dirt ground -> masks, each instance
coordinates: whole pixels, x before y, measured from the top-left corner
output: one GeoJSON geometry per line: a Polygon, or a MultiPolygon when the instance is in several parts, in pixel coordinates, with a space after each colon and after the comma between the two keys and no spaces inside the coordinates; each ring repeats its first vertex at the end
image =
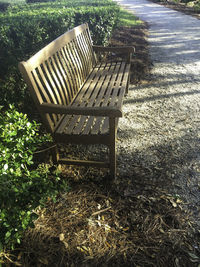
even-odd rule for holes
{"type": "Polygon", "coordinates": [[[188,6],[184,3],[178,3],[178,2],[176,3],[172,1],[162,1],[160,2],[156,0],[149,0],[153,2],[164,6],[181,12],[185,14],[190,15],[199,19],[200,17],[199,11],[198,11],[193,8],[188,6]]]}
{"type": "Polygon", "coordinates": [[[135,47],[136,52],[133,57],[132,62],[132,68],[131,83],[135,84],[140,83],[144,81],[146,76],[150,70],[151,65],[149,57],[149,50],[147,37],[148,35],[148,27],[147,23],[143,23],[143,25],[139,25],[132,28],[126,27],[122,27],[116,31],[114,33],[110,43],[114,46],[127,45],[131,45],[135,47]]]}

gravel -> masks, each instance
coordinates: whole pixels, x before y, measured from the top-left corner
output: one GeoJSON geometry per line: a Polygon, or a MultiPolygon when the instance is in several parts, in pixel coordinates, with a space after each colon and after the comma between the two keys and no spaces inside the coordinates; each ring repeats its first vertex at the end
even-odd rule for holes
{"type": "Polygon", "coordinates": [[[136,85],[131,85],[129,93],[124,102],[123,110],[125,116],[119,121],[118,140],[118,182],[123,177],[131,178],[137,189],[144,192],[150,188],[156,190],[164,190],[171,194],[180,198],[183,202],[183,207],[191,212],[191,219],[199,228],[200,224],[199,212],[200,208],[200,118],[199,112],[200,106],[200,20],[190,16],[145,0],[121,0],[117,2],[135,14],[142,20],[147,22],[149,26],[149,36],[150,54],[152,65],[151,73],[145,79],[149,82],[136,85]]]}

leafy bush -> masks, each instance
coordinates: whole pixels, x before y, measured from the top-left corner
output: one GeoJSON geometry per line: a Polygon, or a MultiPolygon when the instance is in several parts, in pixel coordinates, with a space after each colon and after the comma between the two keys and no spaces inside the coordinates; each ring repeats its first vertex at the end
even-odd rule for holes
{"type": "Polygon", "coordinates": [[[0,251],[3,249],[14,248],[15,244],[20,242],[22,236],[25,229],[30,226],[33,226],[33,222],[37,217],[34,211],[39,205],[44,205],[47,199],[50,198],[54,199],[60,190],[63,190],[67,188],[66,183],[60,179],[57,173],[51,173],[48,168],[42,168],[33,169],[33,154],[39,144],[49,140],[49,135],[39,136],[38,131],[38,124],[35,122],[29,122],[26,115],[18,112],[15,108],[11,106],[10,109],[3,114],[0,114],[0,179],[0,251]]]}
{"type": "Polygon", "coordinates": [[[8,106],[11,103],[19,104],[23,106],[27,103],[26,98],[27,96],[25,84],[22,80],[17,67],[19,61],[28,59],[33,54],[50,42],[68,30],[81,23],[88,22],[95,44],[106,44],[110,36],[117,17],[118,7],[112,1],[106,0],[94,0],[89,2],[85,1],[66,1],[46,3],[37,3],[12,6],[4,13],[0,13],[0,105],[8,106]]]}
{"type": "Polygon", "coordinates": [[[117,15],[119,11],[119,9],[115,7],[102,7],[100,8],[94,7],[91,8],[83,9],[75,12],[75,25],[78,25],[83,23],[88,22],[94,44],[103,45],[107,45],[111,36],[113,28],[117,20],[117,15]]]}

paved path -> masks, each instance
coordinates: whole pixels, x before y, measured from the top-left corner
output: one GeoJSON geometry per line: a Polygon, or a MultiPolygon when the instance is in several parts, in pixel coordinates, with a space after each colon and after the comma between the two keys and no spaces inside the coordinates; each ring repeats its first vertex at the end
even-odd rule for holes
{"type": "Polygon", "coordinates": [[[122,175],[132,175],[136,177],[142,175],[143,182],[148,181],[148,178],[155,178],[155,184],[163,184],[166,189],[173,194],[178,194],[185,202],[188,207],[193,212],[195,220],[200,224],[199,217],[200,197],[200,20],[145,0],[119,0],[118,3],[135,13],[139,18],[147,22],[150,27],[149,32],[150,54],[153,65],[148,84],[144,85],[134,86],[130,89],[130,93],[125,101],[124,109],[125,117],[120,121],[119,134],[119,152],[121,160],[126,161],[126,164],[120,166],[120,171],[122,175]]]}
{"type": "Polygon", "coordinates": [[[168,62],[178,64],[186,63],[185,64],[191,63],[198,67],[198,73],[200,73],[200,20],[171,9],[162,6],[148,1],[142,0],[119,0],[117,2],[135,13],[141,19],[149,23],[150,28],[149,33],[149,41],[151,45],[151,55],[153,61],[164,62],[168,62]]]}

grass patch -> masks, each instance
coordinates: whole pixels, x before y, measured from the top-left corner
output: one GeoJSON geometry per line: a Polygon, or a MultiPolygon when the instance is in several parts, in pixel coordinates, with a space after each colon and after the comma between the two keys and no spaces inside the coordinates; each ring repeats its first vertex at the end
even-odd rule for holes
{"type": "Polygon", "coordinates": [[[143,24],[143,22],[137,17],[132,13],[122,8],[120,8],[119,17],[118,25],[117,26],[119,27],[124,26],[128,27],[132,27],[134,26],[143,24]]]}

